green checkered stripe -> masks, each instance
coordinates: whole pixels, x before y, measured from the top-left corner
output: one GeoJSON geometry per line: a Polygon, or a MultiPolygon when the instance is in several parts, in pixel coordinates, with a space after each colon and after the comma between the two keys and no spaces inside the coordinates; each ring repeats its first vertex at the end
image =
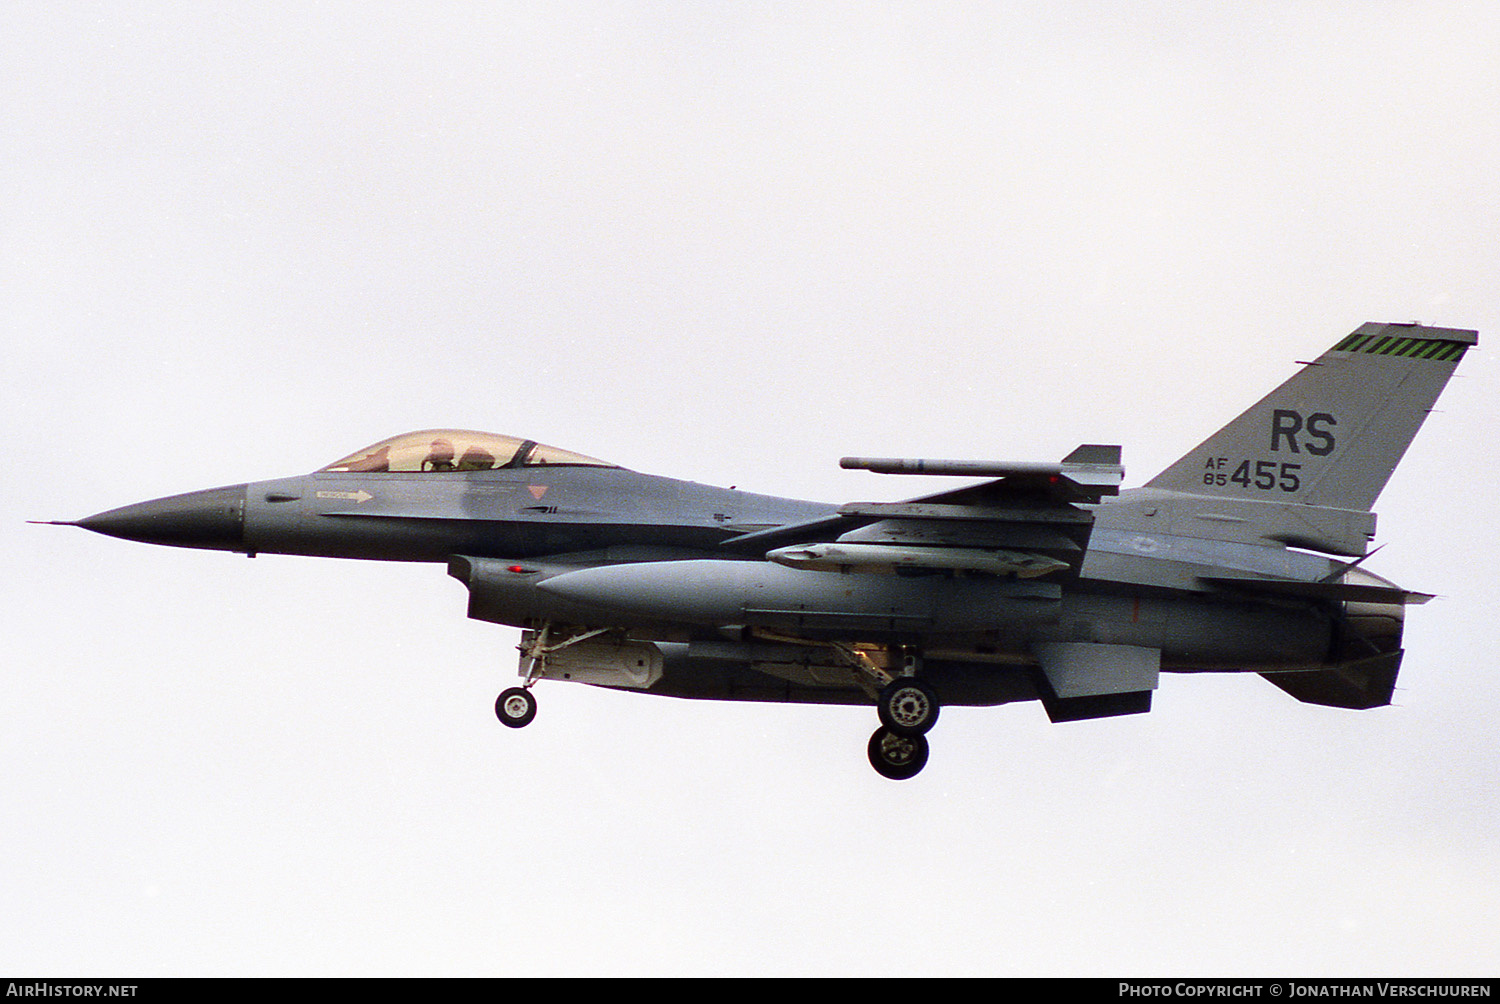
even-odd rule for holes
{"type": "Polygon", "coordinates": [[[1462,342],[1425,338],[1353,334],[1334,347],[1334,351],[1392,356],[1440,361],[1457,361],[1469,346],[1462,342]]]}

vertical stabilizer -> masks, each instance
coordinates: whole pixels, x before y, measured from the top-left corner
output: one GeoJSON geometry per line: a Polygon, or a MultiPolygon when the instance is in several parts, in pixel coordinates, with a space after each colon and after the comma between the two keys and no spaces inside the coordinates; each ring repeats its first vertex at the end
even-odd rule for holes
{"type": "Polygon", "coordinates": [[[1476,331],[1405,324],[1366,323],[1148,483],[1145,487],[1204,496],[1286,503],[1360,511],[1370,510],[1466,350],[1478,342],[1476,331]]]}

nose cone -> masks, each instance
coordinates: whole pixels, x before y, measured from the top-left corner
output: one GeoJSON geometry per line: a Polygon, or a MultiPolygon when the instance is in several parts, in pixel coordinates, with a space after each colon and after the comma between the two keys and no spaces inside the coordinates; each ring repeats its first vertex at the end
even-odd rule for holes
{"type": "Polygon", "coordinates": [[[121,507],[79,520],[76,525],[106,535],[142,542],[175,546],[232,550],[242,550],[244,546],[244,512],[247,485],[240,485],[187,493],[121,507]]]}

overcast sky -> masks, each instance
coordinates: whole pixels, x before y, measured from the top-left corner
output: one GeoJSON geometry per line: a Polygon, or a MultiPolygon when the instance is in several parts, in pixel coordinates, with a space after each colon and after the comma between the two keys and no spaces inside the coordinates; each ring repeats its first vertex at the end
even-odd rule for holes
{"type": "Polygon", "coordinates": [[[0,483],[0,900],[0,971],[45,975],[990,974],[1493,975],[1500,964],[1500,668],[1496,656],[1500,383],[1489,347],[1500,331],[1500,14],[1491,3],[515,4],[20,2],[0,10],[0,413],[8,462],[0,483]],[[514,680],[516,632],[464,619],[465,591],[439,567],[161,549],[23,521],[71,518],[175,492],[305,472],[398,431],[449,425],[517,434],[654,473],[818,500],[896,499],[934,484],[837,469],[841,454],[1056,460],[1081,442],[1122,443],[1129,485],[1142,482],[1367,319],[1478,328],[1482,334],[1381,500],[1379,573],[1440,598],[1411,612],[1396,706],[1362,713],[1304,706],[1258,678],[1165,676],[1151,715],[1051,726],[1037,704],[945,711],[919,779],[883,782],[864,759],[874,710],[691,703],[543,682],[536,723],[514,732],[493,721],[493,695],[514,680]]]}

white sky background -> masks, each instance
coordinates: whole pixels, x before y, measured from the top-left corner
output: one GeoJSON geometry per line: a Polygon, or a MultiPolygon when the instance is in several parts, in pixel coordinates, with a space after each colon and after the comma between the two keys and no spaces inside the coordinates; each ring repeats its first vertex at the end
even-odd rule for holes
{"type": "Polygon", "coordinates": [[[1497,680],[1496,368],[1489,347],[1500,334],[1500,15],[1490,3],[573,5],[21,3],[0,12],[0,413],[9,459],[0,481],[0,902],[0,971],[34,974],[992,974],[1493,975],[1500,963],[1500,684],[1497,680]],[[446,424],[520,434],[655,473],[827,501],[918,495],[932,483],[837,470],[841,454],[1055,460],[1081,442],[1120,442],[1137,485],[1366,319],[1478,327],[1482,336],[1382,499],[1380,573],[1443,597],[1412,612],[1397,707],[1361,714],[1301,705],[1257,678],[1165,677],[1152,715],[1052,727],[1036,705],[946,710],[918,780],[883,782],[864,760],[874,711],[678,702],[542,683],[536,724],[516,733],[493,721],[493,694],[513,680],[515,632],[464,619],[465,591],[439,567],[167,550],[21,521],[70,518],[182,491],[304,472],[392,433],[446,424]]]}

